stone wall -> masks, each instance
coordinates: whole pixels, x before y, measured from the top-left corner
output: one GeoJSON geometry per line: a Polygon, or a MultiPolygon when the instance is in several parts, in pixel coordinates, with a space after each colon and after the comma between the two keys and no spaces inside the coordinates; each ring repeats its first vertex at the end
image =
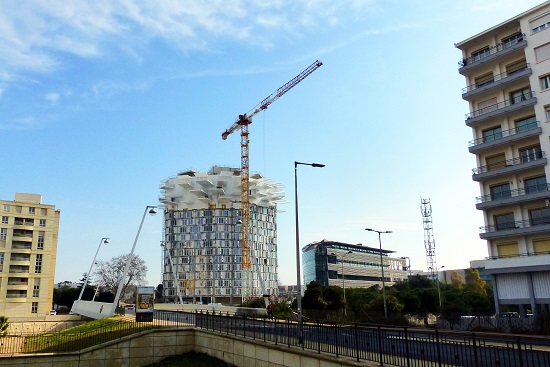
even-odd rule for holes
{"type": "Polygon", "coordinates": [[[137,367],[146,366],[171,356],[178,355],[193,351],[207,354],[239,367],[293,367],[297,366],[320,367],[378,366],[377,363],[363,361],[359,363],[349,358],[341,358],[302,350],[298,348],[289,348],[283,345],[277,345],[190,328],[188,329],[167,329],[147,331],[78,352],[57,354],[48,354],[16,356],[0,356],[0,367],[15,367],[19,366],[38,367],[46,366],[67,367],[137,367]]]}

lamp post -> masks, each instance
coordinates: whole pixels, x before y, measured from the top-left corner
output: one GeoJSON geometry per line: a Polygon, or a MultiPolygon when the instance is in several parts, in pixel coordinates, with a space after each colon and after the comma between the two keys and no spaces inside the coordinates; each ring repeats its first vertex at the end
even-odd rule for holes
{"type": "MultiPolygon", "coordinates": [[[[344,263],[344,259],[346,255],[354,253],[350,250],[349,251],[345,253],[341,256],[342,270],[342,277],[343,295],[344,303],[346,302],[345,283],[344,263]]],[[[347,315],[347,304],[345,304],[344,313],[346,317],[347,315]]],[[[331,253],[331,255],[336,256],[338,256],[334,253],[331,253]]]]}
{"type": "Polygon", "coordinates": [[[121,279],[118,285],[117,292],[114,299],[114,304],[117,308],[118,303],[122,290],[123,285],[126,279],[127,274],[131,263],[134,257],[134,252],[145,218],[146,214],[154,215],[157,213],[156,206],[146,206],[144,213],[142,218],[134,241],[133,246],[129,255],[123,272],[121,275],[121,279]]]}
{"type": "Polygon", "coordinates": [[[379,240],[380,258],[381,273],[382,281],[383,302],[384,308],[384,316],[386,320],[387,318],[387,304],[385,288],[385,280],[384,269],[382,253],[381,234],[383,233],[387,233],[388,234],[393,232],[391,231],[380,231],[369,228],[366,228],[365,230],[378,233],[379,240]]]}
{"type": "Polygon", "coordinates": [[[174,273],[175,282],[176,286],[176,293],[178,297],[180,304],[184,305],[183,304],[183,302],[180,290],[179,282],[178,267],[174,267],[174,264],[171,255],[170,250],[166,247],[166,242],[162,241],[161,240],[160,246],[164,248],[168,255],[169,260],[171,268],[174,273]]]}
{"type": "Polygon", "coordinates": [[[444,266],[438,267],[440,268],[435,269],[431,267],[430,266],[429,270],[433,271],[434,269],[437,275],[436,282],[437,287],[439,304],[440,311],[441,313],[442,302],[440,288],[439,275],[438,271],[446,267],[444,266]]]}
{"type": "MultiPolygon", "coordinates": [[[[96,263],[96,259],[99,252],[100,248],[103,243],[108,244],[109,242],[109,238],[101,238],[99,245],[92,262],[88,272],[86,275],[85,280],[78,298],[78,301],[80,301],[82,297],[89,278],[94,264],[96,263]]],[[[94,297],[95,299],[95,294],[94,297]]]]}
{"type": "Polygon", "coordinates": [[[296,224],[295,228],[296,232],[296,258],[297,280],[297,301],[298,321],[300,322],[302,319],[302,295],[301,284],[300,255],[299,232],[299,226],[298,203],[297,176],[297,169],[298,165],[306,165],[311,166],[317,168],[321,168],[326,166],[324,164],[312,163],[306,163],[294,161],[295,173],[294,177],[295,195],[295,218],[296,224]]]}

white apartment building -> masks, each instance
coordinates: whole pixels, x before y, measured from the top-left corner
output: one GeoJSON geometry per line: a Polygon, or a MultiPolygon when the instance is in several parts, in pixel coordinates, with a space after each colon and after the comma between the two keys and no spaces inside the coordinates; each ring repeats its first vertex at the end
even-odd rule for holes
{"type": "Polygon", "coordinates": [[[244,274],[248,280],[243,282],[241,242],[241,186],[240,169],[214,166],[207,173],[191,170],[180,172],[177,176],[164,180],[160,186],[162,196],[159,198],[164,207],[165,228],[163,248],[163,295],[166,302],[177,302],[180,295],[184,302],[215,303],[234,304],[239,303],[247,296],[258,296],[277,293],[277,205],[284,196],[280,184],[257,174],[250,174],[250,215],[251,221],[249,242],[251,249],[252,269],[244,274]],[[179,283],[179,294],[176,288],[179,283]]]}
{"type": "Polygon", "coordinates": [[[52,307],[58,233],[60,212],[54,206],[41,203],[41,195],[16,193],[14,201],[0,200],[1,221],[0,226],[0,314],[12,318],[42,318],[48,315],[52,307]]]}
{"type": "Polygon", "coordinates": [[[492,275],[497,313],[501,311],[502,305],[517,305],[520,313],[549,311],[550,297],[550,168],[547,157],[550,149],[550,1],[547,2],[454,45],[462,51],[463,58],[459,63],[459,73],[465,76],[466,86],[462,91],[462,98],[469,103],[470,110],[465,119],[466,125],[472,129],[473,139],[469,144],[469,152],[476,155],[477,167],[473,169],[473,180],[480,183],[480,195],[476,200],[476,208],[483,211],[485,224],[480,229],[480,237],[487,241],[489,257],[485,263],[485,273],[492,275]]]}

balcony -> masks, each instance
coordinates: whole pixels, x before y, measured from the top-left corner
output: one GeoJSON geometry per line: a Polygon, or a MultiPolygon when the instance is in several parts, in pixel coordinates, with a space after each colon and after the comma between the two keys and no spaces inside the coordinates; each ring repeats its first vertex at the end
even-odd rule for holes
{"type": "Polygon", "coordinates": [[[505,55],[510,55],[521,50],[527,46],[527,42],[523,33],[522,35],[511,42],[501,43],[498,44],[489,48],[489,52],[473,56],[463,59],[458,62],[459,66],[459,73],[463,75],[482,65],[495,60],[505,55]]]}
{"type": "Polygon", "coordinates": [[[23,250],[31,250],[32,248],[32,243],[25,242],[21,242],[17,241],[18,242],[13,241],[12,244],[12,249],[23,250]]]}
{"type": "Polygon", "coordinates": [[[527,159],[523,157],[518,157],[486,166],[482,166],[472,169],[473,172],[472,179],[477,182],[481,182],[488,179],[509,174],[544,166],[548,163],[544,151],[540,151],[538,155],[530,155],[527,159]]]}
{"type": "Polygon", "coordinates": [[[23,273],[28,274],[29,272],[29,266],[15,265],[10,265],[9,272],[10,273],[23,273]]]}
{"type": "Polygon", "coordinates": [[[523,253],[516,256],[507,256],[503,257],[497,256],[488,257],[485,261],[485,271],[490,274],[506,273],[525,272],[527,267],[531,271],[535,271],[550,270],[550,254],[546,253],[523,253]]]}
{"type": "Polygon", "coordinates": [[[466,120],[465,122],[467,126],[474,127],[483,121],[498,117],[508,113],[520,111],[536,104],[537,100],[534,96],[534,92],[530,91],[529,93],[521,96],[521,98],[516,98],[503,101],[496,104],[485,107],[481,109],[475,110],[465,115],[466,120]]]}
{"type": "Polygon", "coordinates": [[[538,234],[550,233],[550,218],[541,218],[543,219],[532,220],[528,220],[509,222],[497,225],[492,225],[480,227],[480,239],[496,239],[508,237],[513,237],[538,234]]]}
{"type": "Polygon", "coordinates": [[[32,231],[18,230],[14,230],[13,233],[13,238],[14,240],[23,241],[32,241],[33,237],[33,233],[32,231]]]}
{"type": "Polygon", "coordinates": [[[485,137],[473,140],[469,142],[469,153],[478,153],[482,151],[503,145],[507,145],[513,142],[542,134],[542,129],[539,121],[535,121],[526,125],[503,131],[497,135],[494,135],[490,137],[485,137]]]}
{"type": "Polygon", "coordinates": [[[527,192],[524,188],[511,190],[506,192],[503,192],[498,195],[485,195],[476,198],[476,209],[483,210],[510,205],[515,205],[521,203],[530,202],[549,198],[550,184],[543,184],[545,185],[540,185],[530,188],[527,192]]]}
{"type": "Polygon", "coordinates": [[[515,81],[521,80],[528,77],[532,74],[532,70],[528,63],[526,66],[520,69],[516,70],[512,72],[505,72],[494,76],[492,80],[479,85],[475,84],[470,85],[462,89],[462,98],[467,101],[470,101],[473,97],[477,97],[485,92],[494,88],[502,87],[515,81]]]}

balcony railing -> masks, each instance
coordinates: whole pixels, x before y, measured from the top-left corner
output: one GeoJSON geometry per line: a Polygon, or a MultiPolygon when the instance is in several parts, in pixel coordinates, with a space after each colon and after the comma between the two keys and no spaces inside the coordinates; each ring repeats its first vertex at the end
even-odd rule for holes
{"type": "Polygon", "coordinates": [[[498,193],[499,194],[492,194],[476,197],[476,203],[482,203],[501,200],[507,199],[512,197],[516,197],[525,195],[548,191],[550,190],[550,184],[541,184],[543,185],[538,185],[524,189],[526,188],[515,189],[498,193]]]}
{"type": "Polygon", "coordinates": [[[7,293],[6,296],[6,298],[27,298],[26,292],[25,294],[15,294],[7,293]]]}
{"type": "Polygon", "coordinates": [[[530,91],[518,97],[507,100],[470,112],[465,115],[466,120],[472,119],[479,116],[508,107],[509,106],[523,102],[534,98],[534,91],[530,91]]]}
{"type": "Polygon", "coordinates": [[[520,221],[512,221],[499,224],[495,225],[483,226],[479,228],[481,233],[490,233],[505,230],[527,228],[534,227],[540,225],[546,225],[550,224],[550,217],[544,217],[542,218],[532,219],[520,221]]]}
{"type": "Polygon", "coordinates": [[[477,146],[477,145],[494,141],[497,141],[506,137],[532,130],[540,127],[540,121],[534,121],[532,122],[520,127],[516,127],[512,129],[506,130],[496,134],[489,136],[481,138],[476,139],[469,142],[469,147],[477,146]]]}
{"type": "Polygon", "coordinates": [[[545,151],[540,151],[535,154],[531,154],[526,157],[515,157],[515,158],[499,162],[484,166],[482,166],[472,169],[474,175],[484,173],[491,171],[496,170],[529,162],[534,161],[545,158],[545,151]]]}
{"type": "Polygon", "coordinates": [[[485,260],[492,260],[503,259],[519,257],[529,257],[543,255],[549,255],[550,253],[550,252],[528,252],[524,253],[520,253],[512,255],[498,255],[486,257],[485,260]]]}
{"type": "Polygon", "coordinates": [[[486,58],[501,51],[505,50],[521,42],[525,39],[525,34],[522,33],[520,36],[508,42],[498,44],[494,46],[489,47],[489,52],[486,52],[463,59],[458,62],[459,67],[463,67],[468,65],[472,63],[486,58]]]}
{"type": "Polygon", "coordinates": [[[472,84],[462,89],[462,94],[464,94],[475,90],[483,86],[487,86],[495,82],[499,81],[503,81],[509,77],[513,77],[519,73],[527,69],[530,69],[530,64],[527,63],[526,66],[511,72],[506,72],[499,74],[495,75],[492,80],[479,84],[472,84]]]}

